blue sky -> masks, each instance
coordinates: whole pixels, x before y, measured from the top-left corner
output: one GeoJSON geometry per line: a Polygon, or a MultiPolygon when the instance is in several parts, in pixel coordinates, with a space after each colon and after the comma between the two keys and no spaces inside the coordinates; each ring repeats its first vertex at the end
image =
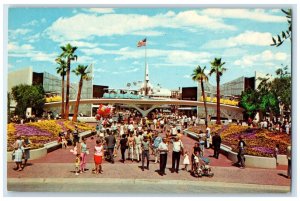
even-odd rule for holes
{"type": "MultiPolygon", "coordinates": [[[[281,46],[276,48],[270,45],[272,41],[271,37],[287,29],[287,23],[284,14],[278,9],[217,9],[201,8],[185,9],[163,8],[141,9],[117,8],[113,9],[91,8],[10,8],[8,16],[8,72],[30,66],[37,72],[46,71],[55,75],[57,65],[54,60],[61,53],[60,46],[70,43],[78,48],[76,52],[79,61],[72,63],[73,70],[79,64],[94,65],[94,84],[108,85],[112,88],[125,88],[128,82],[144,80],[145,52],[144,47],[136,48],[137,42],[147,37],[147,59],[149,67],[150,82],[155,85],[159,83],[162,87],[172,89],[197,85],[190,78],[193,70],[197,65],[206,66],[208,74],[210,67],[210,62],[216,57],[220,57],[226,62],[224,66],[228,69],[221,79],[221,84],[242,76],[253,77],[255,71],[273,74],[282,64],[291,67],[291,42],[287,41],[281,46]]],[[[215,76],[209,78],[209,82],[215,85],[215,76]]],[[[71,81],[76,82],[79,78],[72,74],[71,81]]]]}

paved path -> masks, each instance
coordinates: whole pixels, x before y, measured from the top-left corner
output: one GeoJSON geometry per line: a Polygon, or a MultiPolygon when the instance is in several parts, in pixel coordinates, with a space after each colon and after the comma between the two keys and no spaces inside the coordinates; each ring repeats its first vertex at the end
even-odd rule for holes
{"type": "MultiPolygon", "coordinates": [[[[213,178],[204,177],[200,178],[193,178],[190,173],[182,170],[179,174],[168,171],[166,176],[160,176],[157,172],[159,165],[154,163],[154,156],[151,155],[150,170],[141,171],[141,163],[128,161],[124,164],[119,161],[120,154],[117,156],[115,164],[111,164],[105,161],[103,164],[104,174],[95,175],[90,172],[93,167],[93,154],[88,155],[87,160],[87,165],[88,171],[78,176],[74,175],[74,156],[70,152],[71,146],[67,149],[61,149],[48,153],[46,157],[36,160],[29,161],[29,164],[22,172],[13,171],[14,163],[7,163],[8,191],[27,191],[31,188],[32,191],[41,191],[46,181],[50,181],[61,180],[66,182],[73,178],[72,182],[65,184],[68,185],[77,180],[85,186],[86,192],[92,192],[95,190],[87,188],[92,185],[86,182],[93,180],[99,183],[115,180],[122,179],[130,185],[132,181],[137,181],[158,182],[156,181],[173,182],[169,185],[175,185],[176,181],[189,182],[195,182],[204,185],[212,182],[219,183],[223,183],[223,185],[232,184],[237,186],[232,188],[233,192],[250,192],[240,185],[257,185],[257,189],[252,189],[253,192],[289,192],[290,180],[285,177],[286,173],[286,166],[280,166],[276,169],[272,169],[250,168],[242,169],[232,166],[232,162],[222,155],[217,159],[210,157],[212,169],[215,175],[213,178]],[[33,181],[29,179],[42,179],[43,183],[35,182],[36,186],[32,187],[33,183],[24,183],[25,182],[33,181]],[[270,190],[266,190],[265,185],[270,186],[277,189],[270,190]],[[20,190],[23,183],[23,190],[20,190]]],[[[192,152],[192,147],[195,141],[185,136],[182,139],[185,148],[192,152]]],[[[87,145],[92,149],[95,144],[95,139],[87,138],[87,145]]],[[[213,154],[213,149],[205,149],[205,156],[208,157],[213,154]]],[[[171,154],[169,152],[167,168],[171,168],[171,154]]],[[[177,192],[183,192],[186,187],[177,183],[180,190],[177,192]]],[[[157,192],[164,192],[167,187],[161,186],[161,190],[157,192]]],[[[56,189],[57,193],[68,187],[64,187],[56,189]]],[[[192,190],[188,192],[203,192],[200,190],[192,190]]],[[[54,191],[55,186],[46,188],[54,191]]],[[[151,184],[145,183],[144,189],[151,184]]],[[[153,187],[149,192],[156,192],[153,187]]],[[[133,185],[129,189],[135,189],[133,185]]],[[[219,187],[213,188],[217,191],[219,187]]],[[[115,192],[114,190],[108,191],[106,192],[115,192]]],[[[205,191],[209,193],[214,191],[205,191]]],[[[63,181],[59,186],[63,185],[63,181]]],[[[107,187],[102,188],[107,190],[107,187]]]]}

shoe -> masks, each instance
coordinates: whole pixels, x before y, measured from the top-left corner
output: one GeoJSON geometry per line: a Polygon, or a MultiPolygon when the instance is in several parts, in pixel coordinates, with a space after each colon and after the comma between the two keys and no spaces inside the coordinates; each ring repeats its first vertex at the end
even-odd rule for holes
{"type": "Polygon", "coordinates": [[[178,175],[178,170],[176,172],[178,175]]]}
{"type": "Polygon", "coordinates": [[[163,173],[163,175],[166,175],[166,173],[163,173]]]}
{"type": "Polygon", "coordinates": [[[144,168],[142,168],[142,171],[144,171],[144,168]]]}
{"type": "Polygon", "coordinates": [[[77,176],[80,174],[76,173],[74,174],[77,176]]]}

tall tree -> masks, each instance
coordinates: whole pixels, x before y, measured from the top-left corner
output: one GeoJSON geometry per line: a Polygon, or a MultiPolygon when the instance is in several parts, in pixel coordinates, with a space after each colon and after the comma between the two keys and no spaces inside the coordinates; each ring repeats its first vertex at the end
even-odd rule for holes
{"type": "Polygon", "coordinates": [[[77,48],[77,47],[74,46],[74,47],[70,44],[69,43],[65,46],[61,46],[61,48],[63,52],[61,53],[60,57],[68,59],[67,60],[67,69],[66,73],[67,79],[66,99],[65,110],[65,119],[68,119],[69,117],[69,105],[70,87],[70,75],[71,61],[77,60],[77,55],[74,54],[77,48]]]}
{"type": "Polygon", "coordinates": [[[80,100],[83,83],[83,80],[90,80],[91,78],[89,76],[90,71],[87,71],[88,67],[89,66],[79,65],[78,66],[75,70],[71,71],[73,72],[77,75],[75,76],[80,76],[79,84],[78,89],[77,97],[76,102],[74,109],[74,114],[72,120],[73,121],[77,121],[78,111],[80,100]]]}
{"type": "Polygon", "coordinates": [[[199,82],[200,82],[201,86],[203,100],[204,104],[205,112],[205,122],[206,128],[208,125],[208,117],[207,119],[208,114],[207,110],[206,99],[204,88],[204,84],[203,83],[209,80],[208,79],[208,78],[206,74],[205,73],[206,66],[205,65],[202,69],[199,65],[193,70],[193,74],[190,76],[192,76],[192,80],[199,82]]]}
{"type": "Polygon", "coordinates": [[[38,116],[42,114],[43,112],[44,102],[45,104],[44,90],[42,85],[29,85],[19,84],[21,85],[14,86],[11,93],[14,99],[17,103],[15,110],[15,113],[23,118],[25,118],[26,109],[28,108],[32,108],[32,112],[38,116]]]}
{"type": "Polygon", "coordinates": [[[258,95],[257,91],[256,91],[252,89],[246,89],[246,90],[242,92],[241,97],[240,103],[239,103],[242,108],[244,108],[247,115],[253,118],[258,109],[258,105],[257,101],[258,95]]]}
{"type": "Polygon", "coordinates": [[[222,66],[226,64],[225,63],[224,61],[223,63],[221,58],[215,58],[211,63],[211,69],[209,73],[210,77],[214,72],[216,74],[217,90],[217,119],[216,124],[221,124],[220,115],[220,79],[223,74],[227,69],[222,66]]]}
{"type": "Polygon", "coordinates": [[[62,78],[62,87],[61,94],[62,98],[61,109],[61,117],[64,118],[65,118],[64,111],[65,113],[64,107],[65,109],[64,103],[64,99],[65,95],[64,91],[65,85],[65,78],[66,74],[67,64],[62,58],[58,57],[55,61],[60,65],[56,68],[58,75],[59,73],[62,78]]]}

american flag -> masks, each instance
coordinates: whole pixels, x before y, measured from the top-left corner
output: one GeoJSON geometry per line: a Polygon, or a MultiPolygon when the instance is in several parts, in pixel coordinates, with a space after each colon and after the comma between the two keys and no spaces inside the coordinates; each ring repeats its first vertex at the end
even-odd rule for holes
{"type": "Polygon", "coordinates": [[[146,45],[146,38],[142,40],[137,43],[137,47],[147,46],[146,45]]]}

